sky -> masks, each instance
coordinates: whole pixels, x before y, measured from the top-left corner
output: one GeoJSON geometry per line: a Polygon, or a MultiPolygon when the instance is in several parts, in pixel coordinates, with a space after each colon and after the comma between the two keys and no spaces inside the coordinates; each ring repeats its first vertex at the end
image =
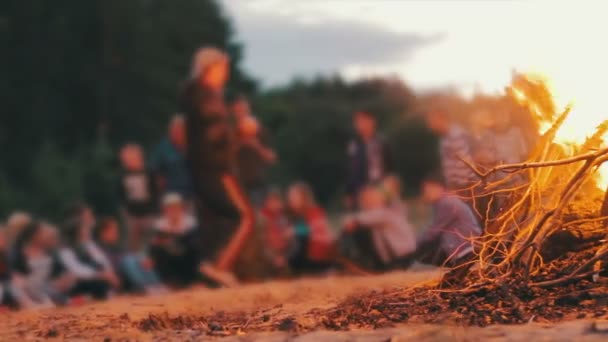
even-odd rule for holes
{"type": "Polygon", "coordinates": [[[605,46],[608,21],[604,19],[608,6],[601,1],[491,1],[333,0],[221,0],[228,15],[232,17],[239,40],[245,44],[245,68],[266,86],[281,85],[296,77],[312,77],[317,74],[337,73],[349,79],[371,76],[397,76],[417,90],[451,87],[468,94],[475,92],[498,93],[509,83],[513,71],[541,73],[549,77],[558,105],[575,104],[575,110],[585,113],[585,123],[599,124],[599,117],[608,118],[605,102],[605,84],[608,79],[608,50],[605,46]]]}

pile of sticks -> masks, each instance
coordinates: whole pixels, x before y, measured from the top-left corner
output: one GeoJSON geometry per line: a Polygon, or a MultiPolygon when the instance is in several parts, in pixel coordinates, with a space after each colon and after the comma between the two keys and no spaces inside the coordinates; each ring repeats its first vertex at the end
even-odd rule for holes
{"type": "Polygon", "coordinates": [[[521,281],[527,282],[532,286],[549,287],[596,274],[601,270],[603,260],[608,258],[608,245],[605,241],[606,235],[603,230],[604,217],[599,217],[599,207],[593,217],[581,217],[577,220],[566,221],[566,213],[577,205],[592,205],[591,198],[600,198],[603,191],[595,184],[599,167],[608,160],[608,148],[602,146],[604,137],[608,131],[608,120],[598,127],[595,133],[579,146],[564,146],[555,142],[556,134],[570,112],[568,107],[541,138],[529,161],[517,164],[501,165],[488,169],[482,169],[469,161],[462,159],[480,179],[474,186],[474,198],[490,198],[490,202],[500,201],[500,211],[485,216],[485,234],[475,241],[477,248],[477,257],[473,262],[478,266],[471,269],[468,275],[475,273],[474,286],[521,281]],[[595,230],[592,245],[606,244],[594,256],[583,263],[568,275],[535,283],[529,280],[536,275],[545,267],[544,249],[551,248],[547,241],[560,232],[577,230],[582,224],[595,230]]]}

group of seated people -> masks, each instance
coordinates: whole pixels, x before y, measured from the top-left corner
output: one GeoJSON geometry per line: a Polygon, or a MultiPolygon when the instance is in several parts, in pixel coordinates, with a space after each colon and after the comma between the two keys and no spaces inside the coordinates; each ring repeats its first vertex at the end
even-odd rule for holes
{"type": "Polygon", "coordinates": [[[384,271],[409,268],[415,261],[441,266],[446,265],[454,267],[467,263],[474,255],[475,238],[481,236],[482,230],[471,208],[461,199],[449,193],[439,177],[429,177],[422,184],[422,199],[432,207],[431,223],[417,236],[415,226],[408,220],[408,209],[402,199],[399,178],[389,175],[379,184],[367,185],[358,193],[357,208],[354,212],[343,215],[339,229],[332,229],[330,221],[323,210],[315,202],[311,190],[306,184],[297,183],[288,188],[285,201],[278,190],[270,191],[260,212],[264,229],[266,254],[275,268],[288,268],[295,273],[322,271],[338,266],[345,258],[377,271],[384,271]]]}
{"type": "MultiPolygon", "coordinates": [[[[91,299],[105,299],[121,292],[150,294],[163,293],[172,288],[180,288],[206,281],[199,271],[200,266],[197,221],[179,194],[169,193],[163,197],[160,214],[146,238],[145,247],[136,253],[126,248],[118,220],[112,217],[96,218],[91,208],[84,204],[73,205],[64,215],[64,219],[58,227],[44,221],[35,220],[24,214],[14,214],[0,231],[0,293],[2,307],[31,308],[78,304],[91,299]]],[[[315,201],[312,190],[304,183],[295,183],[287,189],[285,196],[277,189],[268,191],[258,213],[258,221],[263,242],[261,253],[274,270],[290,270],[294,275],[319,273],[339,267],[344,245],[349,244],[370,260],[375,270],[407,269],[415,260],[440,265],[457,266],[471,259],[474,245],[474,238],[481,234],[481,230],[470,208],[460,199],[448,193],[440,180],[429,178],[422,183],[422,195],[433,207],[432,223],[418,237],[407,216],[407,208],[401,199],[398,179],[389,175],[381,184],[367,186],[359,192],[358,209],[354,212],[343,216],[340,229],[335,229],[323,209],[315,201]]]]}
{"type": "MultiPolygon", "coordinates": [[[[76,304],[92,299],[104,299],[122,291],[147,294],[164,293],[170,288],[179,288],[206,281],[199,271],[197,221],[178,193],[169,193],[162,198],[162,213],[154,223],[143,249],[137,253],[125,248],[118,220],[112,217],[96,218],[91,208],[83,204],[74,205],[65,213],[63,223],[58,227],[47,222],[34,220],[23,214],[16,214],[10,218],[6,228],[0,229],[0,294],[3,306],[15,308],[32,308],[76,304]]],[[[263,237],[262,254],[274,270],[290,270],[293,275],[320,273],[339,267],[340,256],[344,254],[341,246],[349,245],[371,261],[372,268],[379,271],[408,268],[415,260],[441,265],[456,266],[472,257],[473,238],[480,235],[481,230],[470,208],[460,199],[448,194],[440,181],[428,178],[422,185],[423,196],[433,207],[432,224],[418,238],[407,216],[407,209],[399,194],[398,179],[389,176],[380,184],[367,186],[360,191],[357,212],[344,215],[340,229],[335,229],[323,209],[315,201],[312,190],[304,183],[295,183],[287,189],[285,196],[277,189],[269,190],[258,213],[259,231],[263,237]]]]}
{"type": "Polygon", "coordinates": [[[112,217],[96,218],[91,208],[83,204],[76,204],[65,213],[63,223],[58,227],[44,221],[35,220],[22,213],[15,214],[9,219],[6,228],[0,229],[0,293],[2,306],[12,308],[33,308],[75,304],[92,299],[104,299],[123,291],[148,294],[163,293],[169,288],[186,286],[193,283],[198,277],[197,241],[193,236],[197,229],[196,220],[188,212],[180,196],[176,194],[167,194],[163,199],[161,217],[157,219],[147,239],[146,248],[135,254],[124,247],[119,221],[112,217]]]}

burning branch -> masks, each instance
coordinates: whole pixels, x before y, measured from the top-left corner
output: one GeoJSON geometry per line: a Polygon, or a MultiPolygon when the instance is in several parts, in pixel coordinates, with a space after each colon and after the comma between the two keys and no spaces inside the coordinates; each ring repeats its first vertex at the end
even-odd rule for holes
{"type": "Polygon", "coordinates": [[[488,178],[489,176],[498,172],[506,172],[513,173],[527,169],[551,167],[571,164],[583,161],[591,160],[595,160],[604,155],[608,155],[608,147],[594,152],[590,152],[568,158],[557,160],[538,162],[528,162],[513,164],[503,164],[494,167],[485,172],[481,172],[473,163],[464,158],[460,158],[477,176],[483,180],[488,178]]]}
{"type": "Polygon", "coordinates": [[[492,284],[522,281],[534,286],[547,287],[561,284],[588,276],[599,271],[589,269],[608,257],[608,251],[602,251],[586,261],[569,274],[560,278],[534,282],[530,282],[530,278],[540,273],[545,263],[543,255],[548,239],[558,232],[585,223],[603,222],[606,218],[581,219],[564,224],[563,219],[566,208],[573,203],[582,188],[589,190],[588,185],[592,184],[597,192],[593,178],[602,164],[608,160],[608,147],[599,148],[603,142],[602,138],[608,131],[608,120],[599,126],[594,134],[582,144],[577,154],[565,156],[565,150],[554,141],[559,129],[568,116],[570,107],[559,115],[543,136],[538,147],[529,160],[523,163],[499,165],[483,171],[469,160],[460,158],[480,179],[472,188],[477,190],[476,196],[502,196],[506,193],[510,194],[509,205],[499,214],[486,221],[485,233],[478,243],[477,260],[479,264],[474,284],[492,284]],[[490,182],[491,176],[498,174],[508,174],[499,181],[490,182]],[[513,183],[513,179],[525,179],[520,182],[505,189],[506,184],[513,183]]]}

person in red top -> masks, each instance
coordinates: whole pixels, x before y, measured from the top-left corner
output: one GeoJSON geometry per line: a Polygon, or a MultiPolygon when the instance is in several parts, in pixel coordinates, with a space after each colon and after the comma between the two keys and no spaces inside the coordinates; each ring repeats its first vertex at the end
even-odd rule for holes
{"type": "Polygon", "coordinates": [[[308,185],[304,183],[296,183],[289,188],[287,196],[288,205],[294,232],[296,243],[295,249],[290,258],[289,263],[291,268],[298,273],[302,272],[319,271],[325,270],[330,267],[335,256],[336,248],[336,239],[331,229],[326,215],[324,210],[316,204],[312,191],[308,185]]]}
{"type": "Polygon", "coordinates": [[[277,189],[271,189],[267,194],[262,208],[259,212],[265,229],[264,236],[265,253],[269,260],[275,270],[281,270],[287,268],[287,259],[289,251],[292,246],[293,230],[290,225],[285,211],[284,202],[281,192],[277,189]]]}

